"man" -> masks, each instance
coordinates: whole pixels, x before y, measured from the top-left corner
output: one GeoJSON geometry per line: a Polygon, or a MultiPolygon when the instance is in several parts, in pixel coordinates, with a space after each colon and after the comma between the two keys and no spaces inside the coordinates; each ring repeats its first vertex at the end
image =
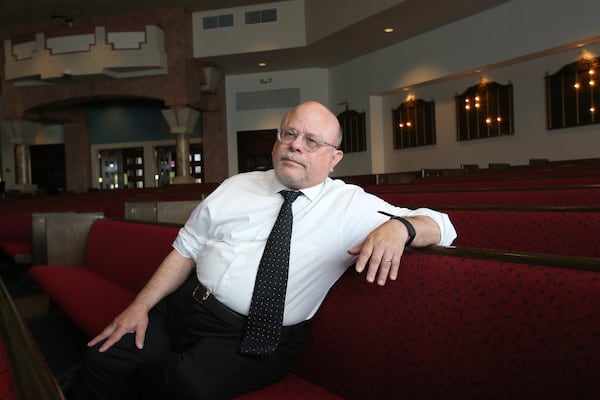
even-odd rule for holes
{"type": "Polygon", "coordinates": [[[410,210],[393,206],[359,188],[327,177],[344,155],[337,148],[341,141],[341,130],[336,116],[318,102],[305,102],[291,110],[283,119],[272,152],[274,170],[242,174],[229,178],[199,205],[180,232],[170,253],[138,296],[109,326],[88,344],[92,347],[81,366],[73,390],[74,399],[212,399],[231,398],[274,382],[284,376],[303,347],[306,322],[314,315],[329,289],[353,262],[358,273],[365,272],[367,281],[381,285],[396,279],[405,243],[418,247],[434,244],[449,245],[457,235],[447,216],[427,209],[410,210]],[[301,194],[292,204],[293,223],[283,321],[278,346],[266,355],[249,354],[241,346],[249,314],[258,266],[268,237],[283,201],[279,192],[286,189],[300,190],[301,194]],[[406,218],[390,219],[389,214],[406,218]]]}

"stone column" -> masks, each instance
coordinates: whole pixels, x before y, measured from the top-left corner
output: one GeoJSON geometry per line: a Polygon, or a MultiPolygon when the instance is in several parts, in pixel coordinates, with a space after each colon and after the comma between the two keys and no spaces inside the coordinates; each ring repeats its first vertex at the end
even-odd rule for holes
{"type": "Polygon", "coordinates": [[[176,135],[176,175],[173,182],[177,184],[184,183],[195,183],[194,178],[191,174],[190,167],[190,157],[189,138],[193,131],[194,127],[200,116],[200,112],[192,108],[184,106],[175,106],[161,112],[168,123],[172,134],[176,135]]]}
{"type": "Polygon", "coordinates": [[[37,129],[37,124],[30,121],[20,119],[5,121],[5,130],[9,136],[9,142],[14,145],[15,169],[15,189],[21,192],[31,193],[37,191],[37,185],[32,184],[31,170],[30,146],[37,129]]]}
{"type": "Polygon", "coordinates": [[[31,170],[30,166],[31,164],[30,151],[29,144],[19,143],[14,146],[15,160],[16,185],[21,186],[31,184],[31,170]]]}

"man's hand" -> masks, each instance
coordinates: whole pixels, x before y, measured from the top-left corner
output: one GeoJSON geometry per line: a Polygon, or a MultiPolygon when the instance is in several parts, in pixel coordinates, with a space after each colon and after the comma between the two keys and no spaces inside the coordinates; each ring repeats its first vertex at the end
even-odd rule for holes
{"type": "MultiPolygon", "coordinates": [[[[408,229],[398,220],[390,219],[372,231],[361,245],[348,250],[349,255],[358,255],[356,263],[356,271],[361,273],[367,268],[366,280],[373,283],[377,277],[377,284],[384,286],[388,278],[392,280],[397,280],[400,261],[404,251],[405,244],[409,236],[408,229]]],[[[420,215],[407,218],[414,227],[417,234],[410,247],[423,247],[439,243],[441,237],[440,228],[434,220],[427,216],[420,215]]]]}
{"type": "Polygon", "coordinates": [[[408,237],[408,230],[398,221],[391,220],[384,223],[370,233],[362,244],[348,250],[348,254],[358,255],[356,262],[356,271],[361,273],[367,268],[366,278],[368,282],[374,282],[377,277],[377,284],[382,286],[386,283],[388,278],[392,280],[397,279],[400,261],[404,251],[404,244],[408,237]]]}
{"type": "Polygon", "coordinates": [[[142,308],[133,303],[115,318],[111,324],[106,327],[103,331],[89,342],[88,346],[93,346],[106,339],[106,340],[99,349],[100,353],[108,350],[111,346],[122,338],[126,333],[135,333],[135,342],[138,349],[143,349],[145,334],[148,324],[148,314],[145,308],[142,308]]]}
{"type": "Polygon", "coordinates": [[[89,342],[87,346],[93,346],[105,339],[107,339],[98,350],[103,353],[127,333],[135,333],[135,343],[137,348],[142,349],[144,344],[145,335],[148,324],[148,312],[162,299],[180,287],[194,269],[195,263],[192,259],[185,258],[173,249],[167,256],[133,302],[122,312],[98,335],[89,342]]]}

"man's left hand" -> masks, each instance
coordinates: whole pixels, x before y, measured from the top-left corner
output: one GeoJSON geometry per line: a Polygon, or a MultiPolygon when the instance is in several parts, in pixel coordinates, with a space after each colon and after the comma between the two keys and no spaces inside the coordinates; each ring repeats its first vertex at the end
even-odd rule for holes
{"type": "Polygon", "coordinates": [[[377,278],[377,285],[384,286],[388,279],[393,280],[397,279],[400,261],[404,251],[403,243],[405,243],[408,237],[408,232],[404,226],[397,221],[391,220],[384,223],[371,232],[364,241],[360,245],[348,250],[348,254],[358,255],[355,268],[357,272],[361,273],[367,268],[366,278],[368,282],[374,282],[377,278]]]}

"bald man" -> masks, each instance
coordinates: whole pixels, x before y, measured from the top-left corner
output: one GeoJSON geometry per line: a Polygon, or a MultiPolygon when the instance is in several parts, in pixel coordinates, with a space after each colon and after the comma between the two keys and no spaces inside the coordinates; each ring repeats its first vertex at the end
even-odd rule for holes
{"type": "Polygon", "coordinates": [[[328,177],[344,156],[338,148],[342,139],[342,132],[336,116],[322,104],[310,100],[295,107],[284,116],[272,149],[273,170],[240,174],[227,179],[195,209],[173,244],[173,249],[132,303],[90,342],[73,387],[73,399],[228,399],[273,383],[284,376],[303,349],[306,328],[333,284],[352,265],[370,282],[382,285],[396,278],[405,246],[450,245],[457,235],[447,215],[428,209],[412,210],[394,206],[356,186],[328,177]],[[293,223],[281,334],[275,349],[267,354],[249,354],[240,348],[247,322],[258,266],[268,237],[283,201],[280,191],[291,190],[301,192],[292,205],[293,223]]]}

